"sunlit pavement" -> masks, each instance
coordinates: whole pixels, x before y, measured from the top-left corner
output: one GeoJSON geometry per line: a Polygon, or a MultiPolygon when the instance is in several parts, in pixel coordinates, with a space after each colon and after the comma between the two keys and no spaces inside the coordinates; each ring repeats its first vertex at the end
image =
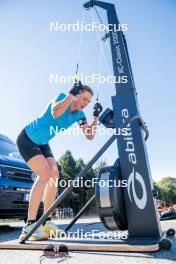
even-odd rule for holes
{"type": "MultiPolygon", "coordinates": [[[[73,263],[77,264],[79,263],[83,264],[98,263],[105,264],[110,263],[115,264],[119,263],[130,264],[138,263],[151,264],[162,264],[175,263],[176,259],[176,241],[174,237],[172,240],[173,242],[172,249],[168,251],[161,250],[161,251],[154,253],[125,253],[93,252],[70,252],[69,254],[70,258],[66,259],[64,263],[72,264],[73,263]]],[[[40,256],[42,255],[42,251],[28,250],[0,250],[0,264],[35,264],[40,263],[40,256]]],[[[15,239],[17,239],[21,231],[21,227],[23,226],[23,221],[16,221],[8,220],[4,221],[0,220],[0,242],[15,239]],[[4,226],[4,232],[2,227],[2,226],[4,226]]],[[[98,226],[97,222],[99,222],[99,218],[83,218],[78,221],[77,227],[86,229],[87,230],[98,226]],[[92,226],[91,223],[95,223],[92,226]]],[[[171,221],[165,221],[161,223],[163,230],[167,230],[168,228],[172,228],[176,229],[176,219],[171,221]]],[[[54,220],[55,223],[62,227],[63,227],[71,221],[69,220],[54,220]]],[[[41,263],[57,263],[58,259],[49,259],[45,258],[41,263]]]]}

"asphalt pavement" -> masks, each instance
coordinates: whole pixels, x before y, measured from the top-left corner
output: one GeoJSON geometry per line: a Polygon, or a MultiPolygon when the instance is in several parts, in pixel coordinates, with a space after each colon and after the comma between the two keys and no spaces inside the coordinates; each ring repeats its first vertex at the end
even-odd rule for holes
{"type": "MultiPolygon", "coordinates": [[[[167,264],[176,263],[176,239],[174,236],[172,239],[172,247],[169,251],[163,250],[153,253],[125,253],[117,252],[119,253],[103,252],[69,252],[69,257],[62,261],[69,264],[88,264],[92,263],[99,264],[105,264],[109,263],[116,264],[134,264],[134,262],[141,264],[167,264]]],[[[40,258],[42,254],[42,251],[30,250],[5,250],[0,249],[0,264],[36,264],[40,263],[40,258]]],[[[20,233],[23,222],[19,221],[6,221],[4,222],[0,222],[0,242],[9,241],[7,240],[17,239],[20,233]]],[[[91,223],[97,223],[98,219],[92,219],[80,219],[77,225],[79,228],[84,226],[89,231],[92,227],[91,223]]],[[[161,222],[162,228],[164,230],[173,227],[176,231],[176,220],[170,220],[161,222]]],[[[61,259],[55,258],[44,258],[41,263],[44,264],[49,264],[60,263],[61,259]]],[[[65,226],[68,222],[68,220],[59,221],[61,227],[65,226]]]]}

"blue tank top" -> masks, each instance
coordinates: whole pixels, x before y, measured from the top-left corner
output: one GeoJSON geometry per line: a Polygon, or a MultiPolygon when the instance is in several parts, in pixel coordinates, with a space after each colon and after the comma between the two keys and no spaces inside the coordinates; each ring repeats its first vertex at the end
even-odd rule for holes
{"type": "Polygon", "coordinates": [[[63,93],[61,93],[53,99],[49,103],[44,110],[44,111],[41,115],[31,122],[25,126],[25,129],[26,133],[31,140],[35,143],[39,145],[43,145],[48,143],[56,134],[55,132],[59,132],[62,129],[66,129],[72,125],[74,123],[80,120],[86,116],[82,110],[81,111],[77,110],[73,112],[70,111],[70,107],[68,107],[64,113],[60,116],[58,118],[54,119],[51,112],[51,108],[52,102],[53,100],[58,102],[64,99],[67,96],[63,93]]]}

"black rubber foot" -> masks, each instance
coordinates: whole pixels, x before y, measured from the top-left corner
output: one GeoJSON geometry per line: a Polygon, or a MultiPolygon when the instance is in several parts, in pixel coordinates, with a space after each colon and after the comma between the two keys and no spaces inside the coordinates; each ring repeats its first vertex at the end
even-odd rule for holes
{"type": "Polygon", "coordinates": [[[159,243],[160,250],[161,249],[167,250],[171,249],[172,245],[172,244],[171,240],[167,238],[165,238],[161,239],[161,241],[159,243]]]}
{"type": "Polygon", "coordinates": [[[166,236],[171,237],[175,236],[175,230],[172,228],[168,229],[166,232],[166,236]]]}

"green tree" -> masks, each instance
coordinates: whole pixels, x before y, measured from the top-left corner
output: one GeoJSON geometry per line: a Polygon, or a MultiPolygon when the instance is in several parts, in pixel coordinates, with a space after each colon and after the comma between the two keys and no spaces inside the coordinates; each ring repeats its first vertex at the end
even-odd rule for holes
{"type": "MultiPolygon", "coordinates": [[[[69,207],[73,208],[75,213],[77,213],[85,204],[88,200],[93,195],[94,191],[90,186],[90,188],[85,186],[84,184],[85,180],[95,178],[95,173],[93,169],[89,169],[89,170],[83,178],[79,182],[82,184],[77,187],[74,188],[72,194],[69,195],[64,201],[61,205],[63,207],[69,207]]],[[[72,154],[68,149],[61,157],[58,162],[58,166],[60,173],[60,178],[59,182],[61,183],[62,180],[68,181],[69,180],[73,180],[78,174],[85,166],[85,162],[81,159],[75,160],[72,154]]],[[[65,188],[59,187],[59,192],[62,192],[65,188]]],[[[60,183],[59,186],[61,185],[60,183]]]]}
{"type": "MultiPolygon", "coordinates": [[[[91,183],[92,183],[92,179],[96,177],[96,176],[93,169],[91,167],[87,172],[85,176],[81,178],[81,183],[80,187],[74,189],[73,196],[74,194],[75,200],[76,205],[77,203],[77,208],[82,208],[86,203],[93,195],[95,191],[91,183]],[[87,183],[91,186],[86,186],[88,185],[84,183],[87,183]]],[[[76,174],[78,174],[85,166],[85,164],[83,160],[82,159],[78,159],[76,162],[76,174]]],[[[92,210],[90,206],[86,211],[87,214],[92,210]]]]}
{"type": "Polygon", "coordinates": [[[158,191],[159,195],[159,199],[167,203],[167,204],[172,205],[176,203],[176,178],[167,176],[163,178],[159,181],[155,183],[156,188],[158,191]]]}
{"type": "Polygon", "coordinates": [[[59,160],[59,165],[61,177],[66,180],[74,179],[75,175],[75,170],[76,162],[71,153],[71,151],[67,150],[61,157],[59,160]]]}
{"type": "MultiPolygon", "coordinates": [[[[58,167],[60,176],[59,179],[58,192],[61,193],[68,185],[68,181],[73,180],[75,176],[75,168],[76,162],[73,156],[72,155],[71,151],[67,150],[60,158],[58,162],[58,167]]],[[[71,193],[59,206],[62,207],[69,207],[73,208],[73,197],[71,193]]]]}

